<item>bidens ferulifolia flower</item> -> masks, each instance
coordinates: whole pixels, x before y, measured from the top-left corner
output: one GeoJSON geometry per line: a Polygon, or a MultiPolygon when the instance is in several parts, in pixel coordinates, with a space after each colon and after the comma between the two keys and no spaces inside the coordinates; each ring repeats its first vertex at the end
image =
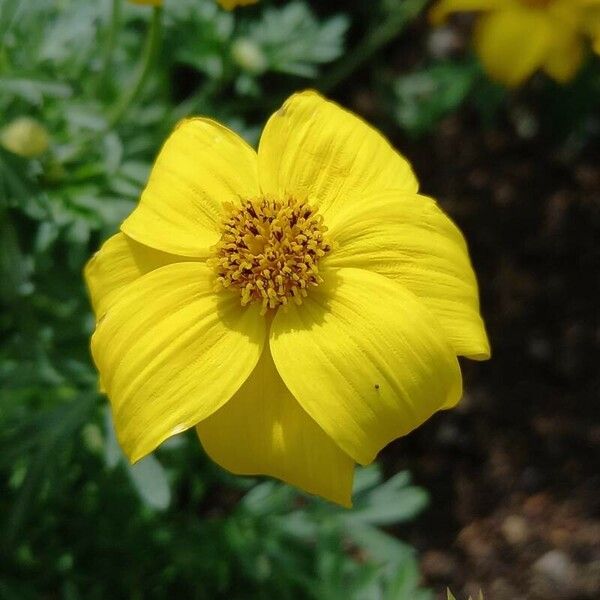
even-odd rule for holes
{"type": "Polygon", "coordinates": [[[489,347],[479,310],[477,285],[462,234],[432,199],[417,194],[418,184],[407,161],[395,152],[385,139],[357,117],[310,91],[292,96],[268,121],[256,152],[237,135],[210,119],[196,118],[181,122],[161,150],[139,205],[85,268],[97,321],[91,349],[112,406],[119,441],[133,462],[154,450],[166,438],[195,426],[204,448],[217,463],[237,474],[268,474],[336,502],[349,506],[354,463],[369,464],[388,442],[411,431],[438,410],[455,406],[461,395],[461,376],[457,354],[480,360],[489,358],[489,347]]]}
{"type": "Polygon", "coordinates": [[[507,86],[518,86],[540,68],[559,83],[566,83],[576,75],[583,62],[586,52],[587,37],[591,39],[596,51],[600,53],[600,0],[439,0],[430,13],[434,25],[443,22],[449,14],[468,11],[479,11],[474,38],[475,49],[489,75],[507,86]]]}

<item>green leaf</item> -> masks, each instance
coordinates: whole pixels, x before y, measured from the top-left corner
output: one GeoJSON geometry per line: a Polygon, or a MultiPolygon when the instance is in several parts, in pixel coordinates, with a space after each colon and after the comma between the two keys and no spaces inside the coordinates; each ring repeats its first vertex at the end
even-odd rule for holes
{"type": "Polygon", "coordinates": [[[0,207],[8,205],[18,204],[38,195],[39,191],[38,185],[35,178],[32,166],[36,161],[29,161],[7,151],[0,147],[0,207]]]}
{"type": "Polygon", "coordinates": [[[168,480],[164,469],[160,463],[153,455],[149,455],[134,465],[127,465],[128,473],[131,480],[138,494],[147,506],[156,510],[165,510],[169,507],[171,500],[171,495],[168,480]]]}
{"type": "Polygon", "coordinates": [[[114,425],[111,412],[109,407],[105,406],[103,410],[104,420],[105,440],[105,450],[104,457],[105,463],[110,469],[114,469],[120,462],[124,460],[124,456],[117,440],[114,430],[114,425]]]}
{"type": "Polygon", "coordinates": [[[149,455],[134,465],[129,464],[118,443],[115,433],[114,424],[110,407],[104,406],[104,423],[106,439],[104,446],[104,459],[107,466],[112,469],[120,465],[124,467],[133,486],[140,499],[150,508],[160,511],[165,510],[169,507],[171,500],[170,486],[164,469],[158,460],[153,455],[149,455]]]}
{"type": "Polygon", "coordinates": [[[291,487],[279,485],[273,481],[265,481],[257,485],[245,495],[242,501],[242,507],[250,513],[255,515],[278,514],[285,510],[290,510],[294,495],[294,491],[291,487]]]}
{"type": "Polygon", "coordinates": [[[353,496],[357,496],[381,483],[382,479],[381,467],[376,463],[374,463],[366,467],[357,467],[355,471],[353,489],[353,496]]]}
{"type": "Polygon", "coordinates": [[[19,246],[15,230],[7,212],[0,210],[0,299],[7,303],[12,302],[26,291],[32,285],[28,281],[32,271],[32,265],[23,254],[19,246]]]}
{"type": "Polygon", "coordinates": [[[400,564],[412,557],[415,551],[407,544],[373,526],[358,522],[352,522],[343,529],[352,542],[365,551],[372,560],[381,565],[390,565],[393,570],[400,564]]]}
{"type": "Polygon", "coordinates": [[[384,600],[424,600],[432,597],[428,591],[420,589],[420,575],[417,561],[412,557],[400,564],[391,579],[390,585],[384,600]]]}
{"type": "Polygon", "coordinates": [[[410,485],[410,479],[407,472],[400,472],[386,482],[367,493],[356,502],[356,509],[345,517],[346,522],[356,521],[379,525],[387,525],[406,521],[412,519],[426,507],[428,502],[428,493],[421,488],[410,485]]]}
{"type": "Polygon", "coordinates": [[[247,35],[248,39],[253,40],[265,56],[269,70],[304,77],[312,77],[317,74],[319,65],[333,61],[343,53],[345,34],[349,25],[347,17],[343,15],[333,17],[320,23],[305,4],[301,2],[291,2],[280,8],[266,8],[261,21],[250,26],[247,35]]]}
{"type": "Polygon", "coordinates": [[[172,51],[179,62],[189,65],[213,79],[217,80],[224,76],[228,44],[233,33],[235,20],[232,14],[220,9],[216,2],[199,2],[195,0],[182,0],[172,4],[169,16],[172,21],[167,23],[167,28],[176,30],[172,42],[174,47],[172,51]]]}
{"type": "Polygon", "coordinates": [[[0,88],[5,93],[9,93],[14,95],[33,105],[38,105],[42,103],[45,97],[63,99],[69,98],[73,92],[72,88],[67,84],[49,80],[42,80],[24,77],[16,78],[0,77],[0,88]]]}
{"type": "Polygon", "coordinates": [[[427,132],[443,117],[456,109],[464,102],[472,88],[479,73],[476,63],[470,62],[462,63],[450,62],[436,64],[423,70],[405,75],[397,79],[394,88],[396,99],[395,115],[399,125],[413,135],[417,136],[427,132]]]}
{"type": "Polygon", "coordinates": [[[49,476],[51,469],[55,466],[58,450],[74,437],[75,432],[85,423],[96,400],[95,396],[87,396],[77,398],[55,409],[46,423],[45,429],[41,433],[36,452],[27,466],[27,473],[23,482],[19,489],[17,498],[12,509],[8,514],[4,529],[3,541],[7,548],[12,546],[25,522],[32,517],[33,506],[40,493],[41,488],[49,476]]]}

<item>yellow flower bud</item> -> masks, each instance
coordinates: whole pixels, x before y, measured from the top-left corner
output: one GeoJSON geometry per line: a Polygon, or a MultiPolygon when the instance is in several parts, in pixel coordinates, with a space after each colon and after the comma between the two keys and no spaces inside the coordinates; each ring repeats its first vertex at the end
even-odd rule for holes
{"type": "Polygon", "coordinates": [[[267,67],[267,59],[259,45],[247,38],[240,38],[233,43],[231,52],[234,60],[241,68],[251,73],[258,74],[264,72],[267,67]]]}
{"type": "Polygon", "coordinates": [[[6,126],[0,133],[0,144],[6,149],[15,154],[28,158],[32,158],[41,155],[48,149],[49,143],[49,136],[47,131],[43,125],[36,120],[30,117],[19,117],[6,126]]]}
{"type": "Polygon", "coordinates": [[[599,31],[594,29],[600,17],[600,7],[597,0],[481,0],[438,0],[431,9],[430,18],[434,25],[440,25],[452,14],[464,12],[477,12],[473,41],[475,49],[486,71],[491,78],[509,87],[521,85],[540,69],[560,84],[565,84],[573,80],[584,63],[589,39],[596,51],[600,53],[599,31]]]}

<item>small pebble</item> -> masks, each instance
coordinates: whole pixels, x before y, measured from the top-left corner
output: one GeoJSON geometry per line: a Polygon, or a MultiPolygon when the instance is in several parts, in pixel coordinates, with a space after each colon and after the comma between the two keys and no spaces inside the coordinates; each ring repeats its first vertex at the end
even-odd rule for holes
{"type": "Polygon", "coordinates": [[[501,528],[503,534],[508,543],[512,545],[520,545],[526,542],[529,537],[529,528],[526,519],[518,515],[509,515],[503,522],[501,528]]]}

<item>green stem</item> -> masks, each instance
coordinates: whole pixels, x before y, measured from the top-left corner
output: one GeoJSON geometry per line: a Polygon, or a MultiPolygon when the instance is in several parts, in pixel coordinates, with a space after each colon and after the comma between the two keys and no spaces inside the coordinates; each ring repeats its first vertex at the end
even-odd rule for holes
{"type": "Polygon", "coordinates": [[[145,84],[152,67],[160,42],[161,22],[162,9],[159,7],[154,7],[151,22],[146,39],[146,41],[138,69],[137,75],[133,83],[119,100],[110,114],[108,120],[108,128],[111,129],[118,123],[134,101],[139,95],[145,84]]]}
{"type": "Polygon", "coordinates": [[[112,64],[112,60],[116,43],[116,42],[121,25],[122,5],[122,0],[112,0],[110,23],[104,51],[102,69],[99,81],[100,85],[103,85],[107,81],[112,64]]]}
{"type": "Polygon", "coordinates": [[[402,32],[405,28],[425,7],[427,0],[405,0],[394,14],[390,15],[386,22],[370,30],[369,34],[356,46],[352,50],[349,54],[328,73],[321,77],[319,83],[316,87],[326,93],[330,92],[368,61],[380,50],[388,44],[402,32]]]}

